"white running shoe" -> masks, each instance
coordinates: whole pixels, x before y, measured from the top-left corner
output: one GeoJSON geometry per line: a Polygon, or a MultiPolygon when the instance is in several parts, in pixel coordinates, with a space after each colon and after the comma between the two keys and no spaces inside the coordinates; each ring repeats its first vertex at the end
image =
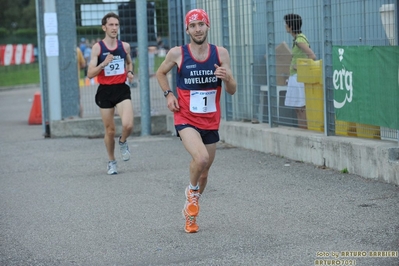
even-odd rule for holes
{"type": "Polygon", "coordinates": [[[117,162],[115,161],[109,161],[108,164],[108,169],[107,173],[110,175],[114,175],[117,174],[117,162]]]}
{"type": "Polygon", "coordinates": [[[127,139],[124,143],[121,143],[119,140],[120,150],[121,156],[124,161],[128,161],[130,158],[130,151],[127,143],[127,139]]]}

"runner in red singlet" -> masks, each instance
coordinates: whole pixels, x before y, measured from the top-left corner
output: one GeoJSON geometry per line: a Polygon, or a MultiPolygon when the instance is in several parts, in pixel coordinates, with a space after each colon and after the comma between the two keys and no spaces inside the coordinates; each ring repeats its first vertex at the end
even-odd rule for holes
{"type": "Polygon", "coordinates": [[[190,172],[190,181],[185,190],[186,201],[182,212],[185,218],[185,232],[195,234],[199,229],[196,219],[199,212],[199,199],[207,184],[209,170],[215,158],[216,144],[219,140],[219,128],[221,112],[220,107],[220,99],[222,91],[222,82],[224,83],[226,92],[232,95],[236,92],[236,83],[230,68],[230,57],[228,52],[225,48],[213,45],[208,43],[207,36],[210,25],[209,17],[203,9],[194,9],[187,13],[185,19],[186,32],[190,37],[190,43],[186,45],[172,48],[159,68],[156,75],[161,88],[167,100],[167,104],[170,111],[174,112],[174,121],[176,130],[181,139],[184,146],[192,158],[189,168],[190,172]],[[178,66],[176,95],[172,92],[166,75],[174,66],[178,66]]]}
{"type": "Polygon", "coordinates": [[[115,143],[115,124],[114,117],[116,108],[121,119],[122,127],[122,133],[119,139],[119,146],[122,158],[125,162],[130,159],[130,151],[126,140],[133,130],[133,110],[131,98],[130,87],[126,83],[127,79],[131,84],[134,76],[132,61],[130,55],[130,45],[117,39],[119,27],[119,16],[112,12],[105,15],[102,20],[102,28],[105,33],[105,38],[99,42],[93,45],[88,70],[88,78],[98,77],[99,86],[95,98],[96,103],[100,109],[101,115],[105,130],[104,140],[109,159],[107,173],[111,175],[117,174],[117,163],[114,155],[115,143]]]}

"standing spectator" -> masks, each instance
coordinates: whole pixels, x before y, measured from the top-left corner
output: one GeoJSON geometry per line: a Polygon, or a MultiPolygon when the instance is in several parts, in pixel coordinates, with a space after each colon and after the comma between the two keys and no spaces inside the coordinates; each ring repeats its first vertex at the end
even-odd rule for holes
{"type": "Polygon", "coordinates": [[[148,62],[149,76],[151,77],[155,76],[154,72],[155,60],[155,56],[157,53],[157,47],[155,46],[152,46],[148,47],[148,62]]]}
{"type": "Polygon", "coordinates": [[[77,62],[78,76],[79,86],[78,84],[79,92],[79,103],[80,101],[79,108],[79,117],[83,117],[83,108],[81,103],[80,94],[80,86],[81,70],[86,68],[86,62],[81,51],[79,47],[76,48],[77,56],[77,62]]]}
{"type": "Polygon", "coordinates": [[[115,142],[115,124],[114,117],[116,108],[121,119],[122,127],[122,134],[119,138],[119,144],[121,156],[124,161],[130,160],[130,151],[127,142],[127,138],[131,134],[133,127],[133,111],[130,87],[126,84],[126,80],[132,83],[134,75],[132,61],[130,55],[130,45],[117,39],[119,30],[120,20],[118,15],[112,12],[105,15],[102,19],[102,28],[105,33],[104,39],[93,45],[91,55],[88,71],[88,78],[98,77],[99,86],[95,98],[96,103],[99,107],[105,130],[104,140],[109,159],[107,173],[111,175],[117,174],[117,163],[114,156],[115,142]]]}
{"type": "Polygon", "coordinates": [[[82,53],[84,54],[86,47],[87,47],[86,40],[85,38],[81,38],[81,43],[80,41],[79,47],[82,53]]]}
{"type": "Polygon", "coordinates": [[[297,81],[297,67],[296,63],[298,58],[309,58],[315,60],[316,56],[310,47],[310,45],[305,35],[301,32],[302,21],[301,17],[297,14],[288,14],[284,16],[285,24],[286,31],[294,37],[292,51],[292,59],[290,67],[290,76],[288,80],[287,90],[286,95],[285,102],[285,106],[295,107],[298,123],[298,127],[305,129],[307,129],[306,107],[305,108],[306,102],[304,84],[297,81]]]}
{"type": "Polygon", "coordinates": [[[157,54],[159,57],[165,57],[166,55],[166,51],[164,47],[164,43],[161,37],[158,37],[157,40],[158,51],[157,54]]]}
{"type": "Polygon", "coordinates": [[[186,32],[190,37],[190,44],[172,48],[167,54],[156,74],[158,81],[166,99],[169,110],[174,113],[174,121],[177,134],[181,139],[184,146],[192,158],[189,168],[189,183],[185,190],[186,200],[182,212],[185,218],[185,232],[190,233],[196,233],[199,229],[196,219],[199,212],[199,199],[205,189],[207,183],[209,170],[215,157],[216,149],[216,143],[220,140],[218,131],[221,117],[220,101],[223,80],[226,92],[232,95],[236,92],[236,83],[230,68],[230,57],[228,52],[225,48],[208,43],[207,36],[210,26],[209,16],[203,9],[195,9],[188,12],[185,18],[185,26],[186,32]],[[177,77],[177,99],[169,86],[167,74],[174,66],[178,66],[177,77]]]}
{"type": "MultiPolygon", "coordinates": [[[[94,39],[92,42],[88,44],[84,51],[84,58],[86,62],[85,73],[85,78],[89,78],[87,76],[88,67],[90,60],[91,55],[92,47],[95,43],[94,39]]],[[[90,79],[90,84],[93,85],[94,85],[94,79],[90,79]]]]}

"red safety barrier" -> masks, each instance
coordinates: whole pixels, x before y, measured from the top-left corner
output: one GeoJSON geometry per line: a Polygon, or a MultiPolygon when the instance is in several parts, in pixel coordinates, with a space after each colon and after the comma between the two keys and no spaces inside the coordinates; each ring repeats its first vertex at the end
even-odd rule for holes
{"type": "Polygon", "coordinates": [[[35,61],[34,52],[34,48],[32,44],[8,44],[6,45],[0,45],[0,65],[5,66],[12,65],[29,64],[34,62],[35,61]]]}

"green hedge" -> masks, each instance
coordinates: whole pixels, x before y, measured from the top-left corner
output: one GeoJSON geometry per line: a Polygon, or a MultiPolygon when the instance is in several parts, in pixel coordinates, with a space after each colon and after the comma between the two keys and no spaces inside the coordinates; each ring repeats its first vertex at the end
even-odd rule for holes
{"type": "MultiPolygon", "coordinates": [[[[0,44],[26,44],[31,43],[37,46],[37,29],[19,29],[13,32],[12,33],[5,28],[0,28],[0,44]]],[[[77,40],[83,37],[87,39],[95,39],[104,37],[104,33],[101,26],[87,26],[85,27],[77,27],[77,40]]]]}
{"type": "Polygon", "coordinates": [[[35,29],[19,29],[14,32],[14,33],[17,37],[18,36],[25,38],[37,38],[37,30],[35,29]]]}
{"type": "Polygon", "coordinates": [[[37,30],[35,29],[19,29],[11,33],[7,29],[3,28],[0,28],[0,44],[26,44],[31,43],[35,45],[37,45],[37,30]]]}
{"type": "Polygon", "coordinates": [[[5,28],[1,28],[0,26],[0,38],[5,38],[9,33],[7,29],[5,28]]]}

